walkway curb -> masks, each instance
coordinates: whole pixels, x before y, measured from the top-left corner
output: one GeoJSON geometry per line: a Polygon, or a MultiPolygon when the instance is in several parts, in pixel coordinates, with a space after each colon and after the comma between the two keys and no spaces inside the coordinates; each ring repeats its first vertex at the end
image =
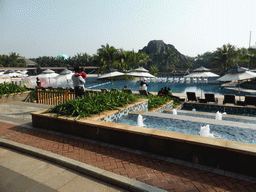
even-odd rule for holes
{"type": "Polygon", "coordinates": [[[82,173],[115,185],[123,188],[130,191],[139,191],[144,192],[149,191],[160,192],[164,192],[165,190],[131,179],[128,178],[99,168],[71,159],[57,154],[40,149],[30,146],[11,141],[6,139],[0,138],[0,146],[16,150],[20,152],[34,156],[63,166],[82,173]]]}

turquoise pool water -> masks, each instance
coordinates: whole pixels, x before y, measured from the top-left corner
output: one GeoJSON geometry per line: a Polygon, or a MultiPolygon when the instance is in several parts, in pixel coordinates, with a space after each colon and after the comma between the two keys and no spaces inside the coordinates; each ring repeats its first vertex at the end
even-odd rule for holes
{"type": "MultiPolygon", "coordinates": [[[[256,116],[252,114],[251,115],[250,114],[251,118],[238,118],[238,116],[236,115],[224,115],[223,113],[222,118],[222,120],[232,121],[235,122],[239,122],[246,123],[255,124],[255,126],[256,128],[256,116]],[[255,118],[253,118],[251,117],[255,117],[255,118]]],[[[216,113],[217,112],[212,112],[211,114],[209,113],[203,114],[199,114],[195,112],[196,113],[190,113],[182,112],[182,110],[179,110],[177,113],[180,115],[195,117],[199,117],[211,119],[215,119],[216,113]]],[[[172,112],[168,111],[164,111],[164,113],[172,114],[172,112]]],[[[250,116],[248,115],[243,115],[246,116],[250,116]]]]}
{"type": "MultiPolygon", "coordinates": [[[[190,91],[195,92],[198,94],[201,94],[201,84],[199,83],[177,83],[157,82],[149,82],[148,85],[148,91],[151,92],[157,92],[162,88],[166,87],[170,87],[174,93],[185,93],[190,91]]],[[[92,78],[87,78],[87,80],[85,86],[88,89],[103,89],[101,88],[111,89],[112,85],[111,81],[97,81],[97,77],[90,77],[92,78]]],[[[204,83],[202,87],[202,94],[210,92],[212,93],[221,95],[226,94],[223,90],[220,84],[206,83],[204,83]]],[[[125,86],[126,86],[133,91],[138,91],[139,89],[139,82],[135,81],[114,81],[113,84],[113,88],[120,90],[125,86]]]]}
{"type": "MultiPolygon", "coordinates": [[[[181,83],[153,82],[149,82],[148,85],[148,91],[151,92],[157,92],[162,88],[166,87],[170,87],[172,89],[173,93],[179,93],[194,92],[197,94],[201,94],[201,89],[203,94],[206,93],[212,93],[220,95],[229,94],[237,94],[237,92],[228,90],[222,88],[220,84],[210,83],[203,83],[202,85],[202,89],[201,88],[201,83],[181,83]]],[[[97,89],[99,90],[103,88],[107,89],[111,89],[112,85],[111,81],[98,81],[96,76],[87,76],[86,81],[85,88],[90,89],[97,89]]],[[[62,87],[64,88],[69,87],[73,88],[73,84],[71,80],[48,79],[43,82],[42,81],[42,86],[45,87],[51,86],[52,87],[62,87]]],[[[113,84],[113,88],[120,90],[125,86],[126,86],[133,91],[138,91],[139,89],[139,82],[137,81],[114,81],[113,84]]],[[[23,83],[28,87],[33,88],[35,87],[35,79],[26,80],[29,82],[24,81],[23,83]]],[[[213,78],[211,81],[214,80],[213,78]]],[[[243,93],[240,94],[243,95],[243,93]]]]}
{"type": "MultiPolygon", "coordinates": [[[[199,135],[199,132],[201,128],[201,126],[206,126],[206,123],[188,121],[169,118],[156,117],[150,116],[143,116],[144,120],[145,127],[150,128],[169,131],[182,133],[195,135],[199,135]]],[[[226,140],[235,141],[245,143],[256,144],[256,130],[254,129],[245,129],[234,126],[228,126],[212,124],[207,123],[210,127],[210,133],[213,133],[215,139],[216,138],[226,140]]],[[[128,115],[113,122],[124,124],[136,126],[138,126],[137,120],[138,116],[139,115],[133,115],[130,114],[128,115]]]]}

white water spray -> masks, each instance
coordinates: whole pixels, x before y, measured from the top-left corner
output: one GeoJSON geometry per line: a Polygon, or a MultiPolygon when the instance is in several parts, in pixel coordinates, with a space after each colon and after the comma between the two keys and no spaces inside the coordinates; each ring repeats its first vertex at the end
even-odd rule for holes
{"type": "Polygon", "coordinates": [[[194,109],[193,107],[192,111],[196,111],[195,107],[194,109]]]}
{"type": "Polygon", "coordinates": [[[137,122],[138,126],[142,127],[147,126],[142,122],[146,119],[142,117],[143,116],[139,114],[137,120],[137,122]]]}
{"type": "Polygon", "coordinates": [[[215,117],[216,120],[222,120],[222,115],[218,110],[215,117]]]}
{"type": "Polygon", "coordinates": [[[205,125],[207,126],[201,126],[201,128],[199,132],[199,134],[200,136],[214,138],[214,136],[211,132],[210,134],[210,129],[209,125],[205,125]]]}
{"type": "Polygon", "coordinates": [[[173,114],[173,115],[177,115],[177,110],[175,109],[172,110],[173,114]]]}

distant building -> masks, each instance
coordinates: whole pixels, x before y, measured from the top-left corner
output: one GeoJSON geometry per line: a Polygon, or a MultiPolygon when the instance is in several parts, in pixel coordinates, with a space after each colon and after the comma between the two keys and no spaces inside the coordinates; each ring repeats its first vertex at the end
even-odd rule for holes
{"type": "Polygon", "coordinates": [[[38,74],[38,71],[39,65],[35,62],[24,57],[20,56],[19,55],[19,59],[24,59],[26,63],[27,67],[28,75],[34,75],[38,74]]]}

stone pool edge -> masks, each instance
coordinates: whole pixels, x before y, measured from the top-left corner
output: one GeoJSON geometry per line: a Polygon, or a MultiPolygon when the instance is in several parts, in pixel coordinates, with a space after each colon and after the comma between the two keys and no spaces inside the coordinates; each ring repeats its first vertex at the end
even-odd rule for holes
{"type": "MultiPolygon", "coordinates": [[[[252,171],[256,168],[254,164],[256,157],[256,149],[255,145],[223,140],[204,137],[193,135],[178,133],[127,125],[103,121],[98,120],[115,113],[119,110],[114,110],[112,111],[104,112],[100,115],[95,115],[87,119],[83,118],[77,121],[71,118],[61,117],[56,118],[54,114],[42,114],[43,111],[35,112],[31,113],[32,117],[32,124],[36,127],[55,131],[100,141],[148,152],[164,156],[168,158],[175,158],[197,164],[201,164],[226,171],[233,172],[255,177],[252,171]]],[[[145,101],[140,101],[135,104],[131,105],[132,106],[145,101]]]]}

